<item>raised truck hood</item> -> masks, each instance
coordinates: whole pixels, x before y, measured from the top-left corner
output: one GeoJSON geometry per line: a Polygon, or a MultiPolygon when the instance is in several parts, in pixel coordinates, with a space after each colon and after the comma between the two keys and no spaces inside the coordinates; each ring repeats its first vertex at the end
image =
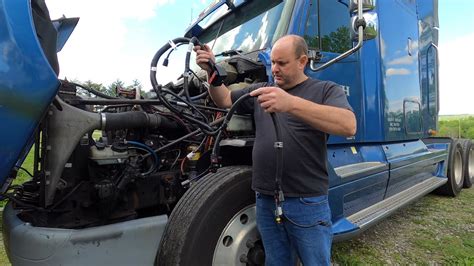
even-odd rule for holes
{"type": "Polygon", "coordinates": [[[58,79],[59,69],[56,52],[61,50],[77,23],[79,18],[62,18],[52,22],[44,0],[0,0],[0,148],[0,184],[3,192],[9,184],[8,180],[15,166],[20,166],[32,145],[35,130],[57,92],[60,83],[58,79]]]}

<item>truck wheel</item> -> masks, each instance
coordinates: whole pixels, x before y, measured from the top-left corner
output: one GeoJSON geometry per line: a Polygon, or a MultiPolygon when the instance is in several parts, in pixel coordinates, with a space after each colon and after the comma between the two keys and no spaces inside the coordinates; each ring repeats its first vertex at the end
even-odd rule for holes
{"type": "Polygon", "coordinates": [[[443,195],[453,196],[454,197],[458,195],[461,190],[463,186],[464,179],[463,172],[464,169],[463,164],[463,151],[461,141],[457,139],[453,139],[451,146],[450,144],[450,149],[448,159],[448,167],[447,172],[448,182],[444,185],[436,190],[436,193],[443,195]]]}
{"type": "Polygon", "coordinates": [[[472,185],[474,181],[474,146],[472,145],[472,141],[468,139],[466,139],[463,144],[463,153],[464,175],[464,183],[463,187],[466,188],[470,188],[472,185]]]}
{"type": "Polygon", "coordinates": [[[255,211],[255,194],[251,189],[251,168],[247,166],[231,166],[219,169],[217,173],[209,174],[197,182],[185,193],[172,213],[161,241],[155,264],[160,265],[264,265],[264,249],[256,226],[255,211]]]}

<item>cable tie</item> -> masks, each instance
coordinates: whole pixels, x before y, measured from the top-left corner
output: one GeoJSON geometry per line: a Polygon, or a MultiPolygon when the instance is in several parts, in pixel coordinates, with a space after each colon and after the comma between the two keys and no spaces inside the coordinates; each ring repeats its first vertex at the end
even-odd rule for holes
{"type": "Polygon", "coordinates": [[[176,50],[177,49],[177,45],[171,40],[169,40],[168,43],[171,47],[171,49],[176,50]]]}
{"type": "Polygon", "coordinates": [[[188,46],[188,53],[191,53],[193,51],[194,45],[191,41],[188,46]]]}

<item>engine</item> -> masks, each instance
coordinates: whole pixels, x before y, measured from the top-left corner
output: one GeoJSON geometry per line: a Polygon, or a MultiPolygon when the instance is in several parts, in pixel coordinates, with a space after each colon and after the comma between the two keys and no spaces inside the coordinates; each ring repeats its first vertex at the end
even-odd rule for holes
{"type": "MultiPolygon", "coordinates": [[[[140,91],[118,91],[118,98],[91,91],[99,96],[92,98],[79,97],[79,89],[89,89],[80,85],[63,81],[57,95],[39,126],[36,135],[34,172],[32,180],[13,188],[11,200],[21,219],[35,226],[62,228],[83,228],[161,214],[170,214],[185,191],[204,175],[215,169],[216,165],[251,164],[251,145],[234,145],[236,140],[251,141],[253,137],[252,119],[245,116],[236,115],[223,127],[228,110],[217,108],[208,95],[208,86],[205,73],[189,71],[176,82],[161,86],[152,97],[146,99],[140,96],[140,91]],[[211,158],[215,144],[220,150],[217,162],[211,158]],[[228,145],[221,145],[217,133],[227,140],[228,145]],[[189,80],[182,77],[189,74],[189,80]]],[[[230,89],[240,89],[252,83],[268,81],[264,65],[258,61],[256,53],[243,55],[233,54],[218,64],[228,73],[224,82],[230,89]]]]}

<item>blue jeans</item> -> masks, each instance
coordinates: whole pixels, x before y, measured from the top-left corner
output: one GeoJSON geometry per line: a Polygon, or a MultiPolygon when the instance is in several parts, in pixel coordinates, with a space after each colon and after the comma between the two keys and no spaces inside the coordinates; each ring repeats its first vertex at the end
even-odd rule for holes
{"type": "Polygon", "coordinates": [[[332,242],[331,215],[327,196],[309,197],[304,198],[294,197],[286,197],[282,205],[284,216],[283,222],[279,224],[276,223],[274,214],[275,204],[273,197],[264,195],[256,192],[256,209],[257,225],[260,232],[265,250],[265,257],[266,265],[280,265],[284,266],[295,265],[298,256],[304,266],[321,265],[330,265],[331,246],[332,242]]]}

